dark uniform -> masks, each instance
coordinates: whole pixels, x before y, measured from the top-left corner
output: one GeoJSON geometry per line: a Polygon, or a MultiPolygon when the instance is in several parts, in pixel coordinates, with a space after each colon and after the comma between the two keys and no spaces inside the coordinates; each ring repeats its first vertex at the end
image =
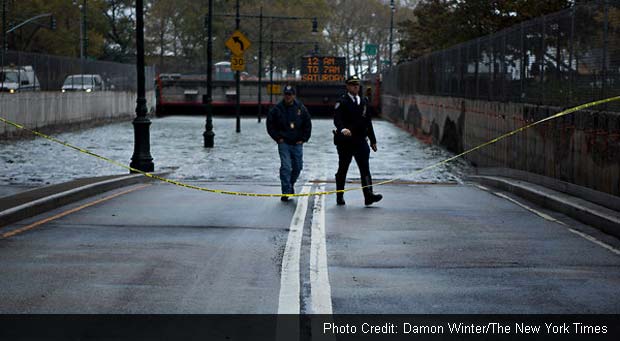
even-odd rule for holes
{"type": "MultiPolygon", "coordinates": [[[[348,92],[341,96],[335,106],[334,123],[336,127],[334,134],[334,141],[336,145],[339,158],[338,170],[335,176],[337,190],[344,190],[345,187],[346,177],[352,158],[356,160],[360,173],[366,205],[369,205],[382,199],[381,194],[373,194],[371,174],[369,168],[369,160],[370,150],[367,139],[375,150],[376,146],[376,139],[373,127],[367,98],[358,95],[354,100],[348,92]],[[344,128],[351,132],[349,137],[343,132],[344,128]]],[[[347,79],[347,85],[359,85],[359,78],[353,76],[347,79]]],[[[337,205],[345,205],[343,193],[337,193],[337,205]]]]}
{"type": "MultiPolygon", "coordinates": [[[[281,186],[283,194],[294,194],[294,185],[298,178],[303,167],[303,144],[309,140],[312,128],[310,116],[307,109],[301,102],[294,98],[295,92],[293,86],[286,86],[284,90],[285,99],[281,101],[269,111],[267,118],[266,127],[269,135],[278,145],[278,150],[281,162],[280,173],[281,186]]],[[[282,196],[282,201],[288,201],[288,196],[282,196]]]]}

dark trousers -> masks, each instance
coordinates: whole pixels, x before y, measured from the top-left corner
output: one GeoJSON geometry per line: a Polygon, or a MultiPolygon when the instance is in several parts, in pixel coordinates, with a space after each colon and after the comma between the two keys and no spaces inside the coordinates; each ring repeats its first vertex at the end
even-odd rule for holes
{"type": "Polygon", "coordinates": [[[338,170],[335,176],[336,178],[336,184],[337,190],[343,190],[346,180],[347,173],[352,160],[354,157],[359,169],[362,183],[369,182],[371,178],[369,167],[369,163],[370,149],[368,143],[364,140],[348,144],[340,144],[337,146],[337,150],[339,158],[339,163],[338,170]]]}

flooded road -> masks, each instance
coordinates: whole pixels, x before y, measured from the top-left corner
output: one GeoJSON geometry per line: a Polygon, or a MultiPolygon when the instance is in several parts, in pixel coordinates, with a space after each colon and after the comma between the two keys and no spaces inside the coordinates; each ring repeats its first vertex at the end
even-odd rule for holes
{"type": "MultiPolygon", "coordinates": [[[[260,124],[255,118],[243,118],[241,122],[241,133],[235,133],[235,118],[214,118],[215,148],[209,149],[203,148],[204,117],[190,116],[173,116],[153,119],[150,131],[151,152],[156,171],[174,171],[168,177],[182,181],[220,181],[225,180],[278,181],[279,162],[276,144],[267,136],[264,118],[260,124]]],[[[33,187],[64,182],[78,178],[127,173],[124,169],[39,137],[28,140],[0,142],[0,185],[29,186],[33,187]]],[[[416,171],[453,155],[439,147],[424,144],[399,128],[386,121],[376,120],[374,124],[379,148],[377,153],[371,152],[370,164],[374,179],[380,180],[397,178],[401,180],[432,182],[458,182],[469,168],[465,160],[457,160],[421,173],[416,171]]],[[[55,134],[58,139],[127,165],[131,162],[134,143],[132,123],[127,121],[79,131],[55,134]]],[[[337,153],[332,141],[331,131],[333,124],[331,119],[313,119],[312,137],[304,148],[304,168],[300,181],[319,179],[333,180],[337,167],[337,153]]],[[[359,179],[359,171],[353,163],[349,172],[349,179],[359,179]]]]}

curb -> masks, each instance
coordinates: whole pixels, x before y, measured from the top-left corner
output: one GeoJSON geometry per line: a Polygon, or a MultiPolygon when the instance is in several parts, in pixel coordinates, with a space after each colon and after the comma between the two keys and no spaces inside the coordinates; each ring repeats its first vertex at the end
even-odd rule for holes
{"type": "Polygon", "coordinates": [[[474,181],[488,186],[502,189],[512,193],[536,204],[541,206],[564,214],[616,237],[620,238],[620,213],[610,209],[579,198],[538,185],[522,181],[494,176],[490,176],[473,175],[466,178],[469,180],[474,181]]]}
{"type": "Polygon", "coordinates": [[[104,192],[131,185],[153,180],[140,174],[131,174],[125,176],[96,182],[46,196],[5,210],[0,212],[0,227],[52,210],[57,208],[104,192]]]}

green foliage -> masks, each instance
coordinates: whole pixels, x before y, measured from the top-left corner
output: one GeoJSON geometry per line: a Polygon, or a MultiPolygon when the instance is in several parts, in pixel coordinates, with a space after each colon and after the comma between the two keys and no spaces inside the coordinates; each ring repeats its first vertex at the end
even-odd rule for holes
{"type": "MultiPolygon", "coordinates": [[[[16,50],[72,56],[79,56],[80,50],[80,34],[81,14],[78,5],[66,0],[21,0],[21,1],[7,1],[7,23],[17,25],[32,17],[46,13],[52,13],[57,22],[56,30],[50,30],[50,18],[42,18],[26,25],[16,30],[8,35],[9,48],[16,50]]],[[[90,56],[100,57],[104,46],[105,23],[101,14],[106,9],[102,0],[88,0],[86,12],[88,33],[88,52],[90,56]]]]}
{"type": "Polygon", "coordinates": [[[569,0],[497,0],[493,1],[483,0],[421,0],[414,12],[415,18],[402,22],[398,27],[403,37],[400,43],[399,59],[413,59],[430,52],[443,49],[453,45],[490,34],[512,26],[522,21],[527,20],[567,8],[574,3],[569,0]]]}
{"type": "Polygon", "coordinates": [[[135,0],[100,0],[105,7],[102,11],[105,22],[105,30],[102,31],[104,38],[104,44],[101,57],[103,59],[120,62],[129,62],[134,59],[135,51],[135,0]]]}
{"type": "MultiPolygon", "coordinates": [[[[389,50],[390,0],[240,0],[242,15],[258,15],[262,6],[264,16],[297,17],[307,18],[297,20],[265,18],[263,22],[263,71],[267,70],[271,56],[269,43],[272,39],[277,42],[318,41],[321,54],[347,56],[356,73],[361,74],[375,67],[377,59],[367,57],[364,53],[365,44],[377,44],[379,59],[388,59],[389,50]],[[312,17],[317,17],[319,34],[311,35],[312,17]]],[[[397,0],[394,14],[395,34],[394,42],[399,41],[400,49],[393,47],[399,53],[394,59],[409,59],[503,29],[521,21],[569,7],[574,1],[568,0],[419,0],[397,0]]],[[[204,18],[207,13],[207,1],[185,0],[145,0],[145,47],[148,62],[158,64],[161,70],[203,72],[205,67],[206,41],[204,18]]],[[[7,18],[14,24],[41,13],[53,13],[57,22],[57,30],[34,25],[27,25],[9,36],[10,49],[78,57],[80,53],[80,23],[82,16],[78,6],[84,0],[8,0],[7,18]]],[[[135,0],[87,0],[88,56],[99,59],[131,63],[135,57],[135,0]]],[[[213,37],[213,54],[215,62],[230,59],[229,51],[223,44],[235,29],[235,18],[220,15],[235,13],[235,0],[214,0],[213,37]]],[[[313,44],[285,44],[275,43],[273,55],[277,70],[298,68],[300,57],[314,52],[313,44]]],[[[259,18],[241,17],[240,29],[253,44],[245,54],[248,72],[258,74],[259,36],[259,18]]],[[[41,22],[49,23],[47,18],[41,22]]]]}

